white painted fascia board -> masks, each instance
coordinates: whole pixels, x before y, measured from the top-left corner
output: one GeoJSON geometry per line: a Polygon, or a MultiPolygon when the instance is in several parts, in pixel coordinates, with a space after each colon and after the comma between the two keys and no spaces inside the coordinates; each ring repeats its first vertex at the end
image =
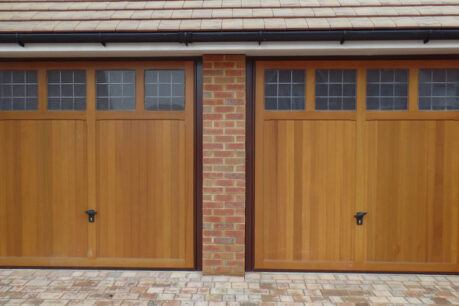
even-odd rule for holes
{"type": "Polygon", "coordinates": [[[342,44],[338,42],[264,42],[260,44],[256,42],[191,43],[187,45],[180,43],[108,43],[104,46],[96,43],[33,43],[27,44],[23,47],[17,44],[0,44],[0,58],[33,58],[76,57],[80,58],[89,57],[159,57],[182,56],[200,56],[206,54],[244,54],[248,56],[361,56],[384,55],[412,55],[435,54],[459,54],[459,40],[438,40],[425,43],[421,41],[347,41],[342,44]]]}

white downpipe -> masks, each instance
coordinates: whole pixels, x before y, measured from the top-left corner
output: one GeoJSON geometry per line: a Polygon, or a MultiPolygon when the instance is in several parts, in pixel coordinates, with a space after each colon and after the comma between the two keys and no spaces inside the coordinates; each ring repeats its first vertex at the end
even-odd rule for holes
{"type": "Polygon", "coordinates": [[[446,40],[442,41],[436,40],[425,44],[421,41],[347,41],[342,44],[335,42],[262,42],[259,46],[258,42],[237,42],[191,43],[187,46],[181,43],[108,43],[104,46],[97,43],[33,43],[27,44],[23,47],[17,44],[0,44],[0,58],[57,57],[156,57],[183,56],[198,56],[206,54],[244,54],[248,56],[348,56],[395,55],[451,54],[459,54],[459,40],[446,40]]]}

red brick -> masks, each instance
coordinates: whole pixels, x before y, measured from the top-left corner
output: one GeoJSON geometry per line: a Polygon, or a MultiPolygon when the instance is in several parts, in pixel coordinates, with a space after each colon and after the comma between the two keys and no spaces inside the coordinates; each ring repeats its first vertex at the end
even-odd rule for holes
{"type": "Polygon", "coordinates": [[[217,237],[213,239],[214,242],[218,244],[233,244],[235,240],[234,238],[226,237],[217,237]]]}
{"type": "Polygon", "coordinates": [[[206,99],[207,106],[208,105],[220,105],[227,104],[226,101],[228,99],[206,99]]]}
{"type": "Polygon", "coordinates": [[[233,212],[235,212],[231,209],[214,209],[213,214],[216,215],[224,216],[233,215],[233,212]]]}
{"type": "Polygon", "coordinates": [[[214,256],[214,258],[219,259],[227,259],[234,260],[236,256],[235,255],[234,253],[216,253],[214,256]]]}
{"type": "MultiPolygon", "coordinates": [[[[227,62],[216,62],[213,64],[214,68],[233,68],[235,65],[235,63],[231,61],[227,62]]],[[[229,71],[226,69],[221,69],[223,70],[219,70],[222,71],[229,71]]]]}
{"type": "Polygon", "coordinates": [[[243,208],[245,207],[245,203],[243,202],[226,202],[225,205],[226,208],[243,208]]]}
{"type": "Polygon", "coordinates": [[[225,173],[224,176],[225,178],[232,179],[239,179],[244,180],[245,178],[245,173],[225,173]]]}
{"type": "Polygon", "coordinates": [[[210,113],[206,114],[203,114],[203,119],[206,120],[222,120],[223,116],[223,114],[219,114],[210,113]]]}
{"type": "Polygon", "coordinates": [[[207,244],[209,245],[204,245],[203,248],[204,252],[205,251],[220,252],[224,250],[224,247],[220,245],[207,244]]]}
{"type": "Polygon", "coordinates": [[[238,129],[225,129],[225,134],[236,135],[245,135],[245,130],[240,128],[238,129]]]}
{"type": "Polygon", "coordinates": [[[230,223],[244,223],[245,221],[245,217],[243,216],[227,216],[226,215],[225,222],[230,223]]]}
{"type": "Polygon", "coordinates": [[[235,185],[235,181],[233,180],[218,180],[216,181],[215,182],[216,186],[233,186],[235,185]]]}
{"type": "Polygon", "coordinates": [[[208,216],[203,216],[203,222],[207,222],[215,224],[218,223],[220,223],[222,219],[223,218],[219,216],[207,215],[208,216]]]}
{"type": "Polygon", "coordinates": [[[225,73],[226,76],[243,76],[245,73],[245,71],[243,70],[226,70],[225,73]]]}
{"type": "Polygon", "coordinates": [[[214,151],[214,156],[217,157],[231,157],[233,156],[233,152],[231,151],[214,151]]]}
{"type": "Polygon", "coordinates": [[[225,99],[224,103],[227,105],[243,105],[245,103],[244,99],[225,99]]]}
{"type": "Polygon", "coordinates": [[[223,76],[224,72],[225,71],[219,70],[203,70],[203,75],[206,76],[223,76]]]}
{"type": "Polygon", "coordinates": [[[245,84],[228,84],[224,85],[225,89],[227,90],[244,91],[244,93],[246,88],[245,84]]]}
{"type": "Polygon", "coordinates": [[[225,235],[229,237],[236,237],[241,238],[239,237],[244,237],[244,231],[225,231],[225,235]]]}
{"type": "Polygon", "coordinates": [[[219,135],[223,134],[223,130],[221,129],[207,128],[202,131],[207,135],[219,135]]]}
{"type": "Polygon", "coordinates": [[[225,114],[225,119],[236,120],[241,120],[245,119],[245,114],[235,113],[227,113],[229,114],[225,114]]]}
{"type": "Polygon", "coordinates": [[[222,231],[208,230],[203,230],[203,236],[220,237],[222,236],[222,231]]]}
{"type": "Polygon", "coordinates": [[[205,172],[204,174],[203,172],[203,177],[207,179],[219,179],[223,177],[224,177],[223,173],[217,173],[209,172],[205,172]]]}
{"type": "Polygon", "coordinates": [[[234,141],[234,137],[232,136],[226,135],[228,136],[215,136],[215,141],[218,142],[232,142],[234,141]]]}
{"type": "Polygon", "coordinates": [[[216,111],[214,112],[221,113],[233,113],[235,109],[234,110],[234,106],[216,106],[214,110],[216,111]]]}
{"type": "Polygon", "coordinates": [[[222,85],[208,84],[206,84],[203,86],[204,90],[208,91],[208,93],[212,93],[214,91],[222,91],[224,86],[222,85]]]}
{"type": "Polygon", "coordinates": [[[234,125],[235,125],[233,121],[215,121],[214,123],[213,121],[213,126],[216,127],[234,127],[234,125]]]}
{"type": "Polygon", "coordinates": [[[210,164],[221,164],[223,163],[223,159],[221,158],[203,158],[203,163],[210,164]]]}
{"type": "Polygon", "coordinates": [[[216,84],[233,84],[235,82],[235,78],[233,77],[215,77],[214,81],[215,81],[216,84]]]}
{"type": "Polygon", "coordinates": [[[243,143],[229,143],[225,145],[225,148],[229,150],[243,150],[245,148],[245,144],[243,143]]]}
{"type": "Polygon", "coordinates": [[[228,194],[225,194],[221,195],[215,195],[215,200],[218,201],[231,201],[233,198],[233,196],[228,194]]]}
{"type": "Polygon", "coordinates": [[[222,261],[220,260],[203,260],[203,264],[208,265],[221,265],[222,263],[222,261]]]}
{"type": "Polygon", "coordinates": [[[234,229],[234,225],[233,224],[221,223],[214,223],[213,225],[215,229],[234,229]]]}
{"type": "Polygon", "coordinates": [[[220,150],[223,149],[223,144],[219,143],[206,143],[204,144],[203,145],[203,150],[209,150],[216,149],[220,150]]]}

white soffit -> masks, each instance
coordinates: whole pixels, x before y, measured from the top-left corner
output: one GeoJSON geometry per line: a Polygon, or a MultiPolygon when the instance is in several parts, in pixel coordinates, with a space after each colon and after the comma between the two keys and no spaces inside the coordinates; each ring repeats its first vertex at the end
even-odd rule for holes
{"type": "Polygon", "coordinates": [[[459,54],[459,40],[437,40],[426,43],[419,41],[346,41],[342,44],[333,41],[319,42],[261,42],[237,42],[193,43],[186,45],[182,43],[108,43],[104,46],[97,43],[29,43],[23,47],[17,44],[0,44],[0,58],[16,58],[41,57],[45,58],[56,57],[157,57],[184,56],[200,56],[206,54],[244,54],[248,56],[349,56],[398,55],[447,54],[459,54]]]}

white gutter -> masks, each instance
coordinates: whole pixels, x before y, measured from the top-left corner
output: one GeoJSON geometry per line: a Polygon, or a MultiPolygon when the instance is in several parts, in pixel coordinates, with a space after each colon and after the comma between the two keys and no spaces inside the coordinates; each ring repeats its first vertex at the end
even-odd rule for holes
{"type": "Polygon", "coordinates": [[[333,41],[317,42],[264,42],[259,45],[257,42],[238,42],[194,43],[187,45],[180,43],[108,43],[104,46],[96,43],[28,43],[23,47],[17,44],[0,44],[0,58],[28,58],[83,57],[159,57],[182,56],[200,56],[206,54],[244,54],[248,56],[347,56],[398,55],[455,54],[459,54],[459,40],[433,40],[425,44],[421,41],[347,41],[342,44],[333,41]]]}

